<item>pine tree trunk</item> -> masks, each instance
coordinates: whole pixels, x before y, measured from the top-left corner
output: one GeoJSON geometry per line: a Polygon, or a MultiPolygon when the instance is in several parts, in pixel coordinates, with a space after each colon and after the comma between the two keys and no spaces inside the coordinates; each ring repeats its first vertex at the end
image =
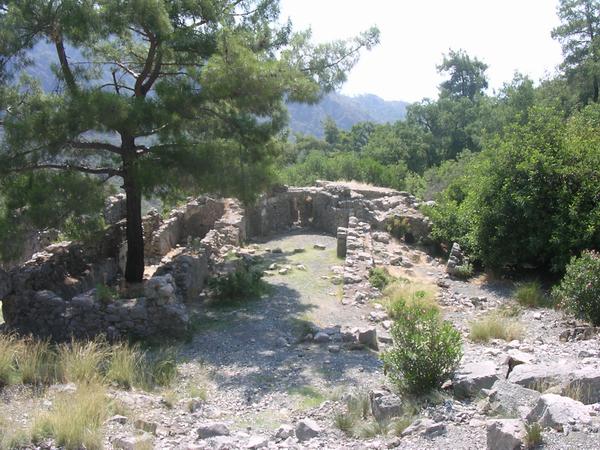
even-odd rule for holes
{"type": "Polygon", "coordinates": [[[124,158],[124,188],[126,196],[127,224],[126,230],[127,246],[127,257],[125,275],[126,281],[130,283],[138,283],[143,281],[144,271],[144,244],[141,209],[142,199],[141,190],[134,177],[132,168],[133,164],[133,158],[124,158]]]}

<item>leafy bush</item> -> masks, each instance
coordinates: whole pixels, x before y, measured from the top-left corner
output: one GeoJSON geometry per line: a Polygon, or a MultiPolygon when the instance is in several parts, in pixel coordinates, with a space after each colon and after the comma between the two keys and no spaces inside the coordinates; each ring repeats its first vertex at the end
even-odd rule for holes
{"type": "Polygon", "coordinates": [[[394,279],[385,268],[374,268],[369,270],[369,281],[373,287],[382,290],[386,288],[394,279]]]}
{"type": "Polygon", "coordinates": [[[524,282],[517,286],[515,293],[515,296],[519,304],[526,307],[541,307],[549,305],[548,297],[545,294],[539,281],[524,282]]]}
{"type": "Polygon", "coordinates": [[[234,271],[224,276],[216,277],[209,280],[209,286],[213,291],[214,296],[222,303],[229,302],[233,302],[245,299],[255,298],[261,296],[266,290],[266,283],[262,280],[263,274],[261,270],[248,264],[243,264],[234,271]]]}
{"type": "Polygon", "coordinates": [[[108,286],[100,283],[96,285],[96,299],[102,303],[107,304],[112,302],[118,298],[118,294],[115,290],[108,286]]]}
{"type": "Polygon", "coordinates": [[[466,280],[472,277],[473,275],[473,267],[471,263],[468,262],[464,264],[459,266],[455,267],[453,275],[457,278],[464,280],[466,280]]]}
{"type": "Polygon", "coordinates": [[[414,393],[422,393],[438,387],[456,368],[462,356],[462,350],[460,333],[448,322],[442,320],[438,310],[424,303],[416,302],[398,309],[398,314],[391,331],[393,342],[393,347],[383,355],[384,366],[392,381],[400,387],[405,388],[414,393]]]}
{"type": "Polygon", "coordinates": [[[597,200],[600,193],[597,170],[600,165],[600,105],[594,104],[586,107],[566,121],[560,112],[548,107],[536,107],[529,110],[528,121],[508,128],[503,136],[488,141],[484,150],[470,161],[468,170],[439,196],[437,206],[426,210],[433,222],[433,237],[447,243],[457,242],[473,257],[492,269],[529,265],[561,272],[567,264],[569,256],[587,248],[600,248],[600,204],[597,200]]]}
{"type": "Polygon", "coordinates": [[[600,253],[593,251],[585,251],[578,257],[573,257],[566,269],[565,275],[559,285],[553,288],[552,295],[563,307],[576,315],[589,321],[596,326],[600,325],[600,253]]]}

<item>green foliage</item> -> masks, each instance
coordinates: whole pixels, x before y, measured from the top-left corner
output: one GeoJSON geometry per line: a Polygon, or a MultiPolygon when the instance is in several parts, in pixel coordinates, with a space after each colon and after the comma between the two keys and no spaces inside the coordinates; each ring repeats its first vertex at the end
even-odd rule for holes
{"type": "Polygon", "coordinates": [[[578,93],[579,98],[584,104],[590,101],[598,103],[599,97],[600,71],[600,3],[596,0],[561,0],[557,9],[558,16],[562,23],[552,30],[552,37],[560,41],[565,58],[562,67],[569,83],[578,93]]]}
{"type": "Polygon", "coordinates": [[[25,175],[14,175],[0,178],[0,257],[5,260],[11,260],[20,254],[27,232],[52,228],[61,230],[66,239],[77,240],[88,243],[97,238],[105,226],[101,215],[106,189],[100,181],[89,176],[71,172],[63,173],[39,172],[25,175]]]}
{"type": "Polygon", "coordinates": [[[472,263],[468,262],[464,264],[456,267],[453,275],[457,278],[464,280],[466,280],[472,277],[473,275],[473,268],[472,263]]]}
{"type": "Polygon", "coordinates": [[[391,380],[400,387],[417,394],[426,392],[439,387],[456,368],[462,356],[461,340],[460,333],[448,322],[441,319],[438,310],[425,303],[416,302],[398,310],[398,314],[391,331],[394,345],[383,355],[384,367],[391,380]]]}
{"type": "Polygon", "coordinates": [[[549,305],[549,300],[542,288],[540,281],[532,281],[519,284],[515,292],[515,296],[519,304],[526,307],[544,307],[549,305]]]}
{"type": "Polygon", "coordinates": [[[525,424],[526,433],[524,439],[525,448],[529,450],[529,449],[533,449],[539,446],[543,443],[543,438],[542,434],[543,428],[538,422],[531,424],[525,424]]]}
{"type": "Polygon", "coordinates": [[[96,285],[96,290],[95,292],[97,300],[105,304],[111,303],[118,298],[118,292],[114,289],[104,284],[100,283],[96,285]]]}
{"type": "Polygon", "coordinates": [[[369,281],[373,287],[381,290],[385,289],[388,285],[394,281],[394,279],[385,268],[373,268],[369,270],[369,281]]]}
{"type": "Polygon", "coordinates": [[[589,321],[596,326],[600,325],[600,253],[593,251],[585,251],[578,257],[573,257],[566,268],[565,274],[559,285],[553,289],[552,295],[562,306],[576,315],[589,321]]]}
{"type": "Polygon", "coordinates": [[[600,205],[596,200],[600,194],[597,168],[600,164],[600,105],[590,105],[565,122],[558,112],[550,108],[538,107],[529,110],[529,121],[524,125],[514,124],[501,139],[491,140],[485,151],[472,161],[469,173],[449,186],[438,199],[438,206],[427,210],[433,222],[433,236],[446,243],[459,242],[463,248],[487,267],[502,268],[508,265],[529,265],[548,268],[559,272],[564,269],[569,256],[586,248],[594,248],[600,246],[600,205]]]}
{"type": "Polygon", "coordinates": [[[449,79],[443,82],[440,86],[443,95],[473,99],[477,95],[481,95],[488,86],[487,80],[485,76],[485,72],[488,66],[476,58],[472,58],[462,50],[455,51],[451,49],[448,55],[444,55],[443,62],[437,68],[439,72],[449,74],[449,79]]]}
{"type": "Polygon", "coordinates": [[[249,299],[254,299],[259,297],[265,293],[267,286],[263,279],[263,274],[262,270],[247,263],[243,263],[234,270],[226,275],[213,278],[209,280],[209,287],[213,290],[213,294],[220,304],[224,304],[249,299]]]}
{"type": "Polygon", "coordinates": [[[409,224],[406,218],[393,217],[386,225],[386,230],[393,236],[398,239],[404,239],[406,235],[410,230],[409,224]]]}

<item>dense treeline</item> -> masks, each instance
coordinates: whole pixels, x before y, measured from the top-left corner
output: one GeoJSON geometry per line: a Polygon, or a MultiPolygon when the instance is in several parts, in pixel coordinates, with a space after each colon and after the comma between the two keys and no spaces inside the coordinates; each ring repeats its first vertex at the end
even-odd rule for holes
{"type": "Polygon", "coordinates": [[[449,51],[437,69],[446,76],[436,100],[425,99],[408,107],[406,120],[387,125],[357,124],[348,132],[339,130],[330,120],[324,124],[325,140],[299,135],[287,146],[281,160],[283,181],[293,184],[306,184],[318,179],[350,179],[408,190],[426,200],[436,200],[436,206],[426,208],[434,224],[434,237],[443,243],[459,242],[475,260],[490,268],[532,266],[561,272],[571,257],[586,249],[600,249],[600,106],[598,102],[598,81],[600,77],[600,3],[596,0],[561,0],[558,12],[562,24],[551,33],[562,45],[565,58],[558,75],[536,85],[528,77],[518,74],[493,95],[487,94],[486,64],[462,51],[449,51]]]}

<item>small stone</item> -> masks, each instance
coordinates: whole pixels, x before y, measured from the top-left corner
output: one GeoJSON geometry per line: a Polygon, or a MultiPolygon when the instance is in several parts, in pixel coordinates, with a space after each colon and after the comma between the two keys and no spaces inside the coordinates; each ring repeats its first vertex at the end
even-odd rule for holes
{"type": "Polygon", "coordinates": [[[329,342],[330,340],[330,336],[326,333],[319,331],[321,332],[317,332],[313,339],[314,341],[318,343],[322,343],[329,342]]]}
{"type": "Polygon", "coordinates": [[[328,347],[328,351],[331,353],[339,353],[340,351],[340,346],[338,345],[329,345],[328,347]]]}
{"type": "Polygon", "coordinates": [[[123,425],[127,423],[128,422],[128,418],[126,416],[118,415],[114,415],[107,420],[107,422],[112,423],[117,423],[123,425]]]}
{"type": "Polygon", "coordinates": [[[326,246],[321,244],[314,244],[313,247],[314,249],[319,250],[326,250],[326,246]]]}
{"type": "Polygon", "coordinates": [[[230,432],[226,425],[222,423],[215,423],[211,424],[207,424],[201,425],[197,428],[197,432],[199,439],[205,439],[218,436],[229,436],[230,432]]]}
{"type": "Polygon", "coordinates": [[[158,424],[154,422],[149,422],[142,419],[138,419],[134,422],[134,426],[137,430],[138,429],[155,435],[158,424]]]}
{"type": "Polygon", "coordinates": [[[280,254],[284,252],[283,251],[281,248],[278,247],[273,249],[272,248],[271,252],[276,254],[280,254]]]}
{"type": "Polygon", "coordinates": [[[286,268],[283,268],[278,271],[278,273],[281,275],[285,275],[290,271],[286,268]]]}
{"type": "Polygon", "coordinates": [[[305,249],[303,248],[294,248],[293,253],[296,254],[305,252],[305,249]]]}
{"type": "Polygon", "coordinates": [[[297,439],[302,442],[313,438],[318,436],[322,431],[318,424],[312,419],[303,419],[296,425],[295,432],[297,439]]]}
{"type": "Polygon", "coordinates": [[[489,389],[498,379],[496,372],[496,364],[491,361],[485,361],[481,362],[464,364],[456,373],[453,380],[454,394],[457,398],[467,398],[477,395],[483,389],[489,389]]]}
{"type": "Polygon", "coordinates": [[[286,424],[284,424],[279,427],[274,437],[278,440],[285,440],[293,436],[294,434],[294,427],[290,425],[286,424]]]}

